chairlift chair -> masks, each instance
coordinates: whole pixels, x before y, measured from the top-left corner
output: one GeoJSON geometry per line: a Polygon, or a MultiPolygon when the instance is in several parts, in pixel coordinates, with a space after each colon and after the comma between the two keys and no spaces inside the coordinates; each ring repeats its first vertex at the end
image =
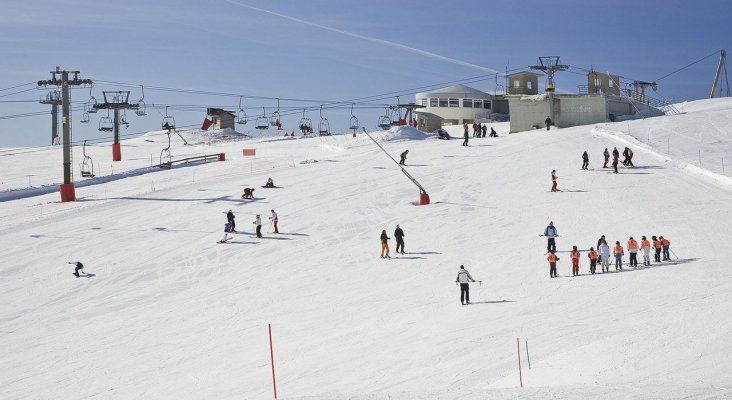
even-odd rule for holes
{"type": "Polygon", "coordinates": [[[256,119],[255,126],[256,129],[264,130],[269,129],[269,121],[267,117],[266,116],[266,111],[264,107],[263,108],[263,114],[256,119]]]}
{"type": "Polygon", "coordinates": [[[113,121],[111,117],[107,116],[105,117],[101,117],[99,122],[99,126],[98,130],[104,132],[109,132],[113,131],[113,121]]]}
{"type": "Polygon", "coordinates": [[[88,112],[86,110],[84,113],[83,111],[82,117],[80,121],[82,123],[89,123],[90,121],[90,117],[88,112]]]}
{"type": "Polygon", "coordinates": [[[312,132],[312,123],[310,118],[305,117],[305,110],[303,110],[303,116],[300,121],[299,126],[300,129],[303,134],[308,134],[306,133],[312,132]]]}
{"type": "Polygon", "coordinates": [[[174,117],[168,115],[168,106],[166,106],[165,116],[164,116],[161,124],[162,128],[162,129],[170,131],[171,130],[175,130],[175,121],[174,117]]]}
{"type": "Polygon", "coordinates": [[[83,148],[83,160],[80,165],[81,175],[83,177],[94,177],[93,165],[93,161],[90,156],[86,155],[85,151],[86,141],[84,139],[83,148]]]}
{"type": "Polygon", "coordinates": [[[242,108],[241,103],[242,98],[240,96],[239,109],[237,116],[236,123],[238,124],[242,124],[242,125],[247,123],[247,115],[244,109],[242,108]]]}
{"type": "Polygon", "coordinates": [[[277,110],[271,115],[270,122],[271,126],[275,126],[279,129],[278,130],[282,129],[281,118],[279,111],[279,97],[277,100],[277,110]]]}
{"type": "Polygon", "coordinates": [[[386,130],[388,130],[391,126],[392,121],[390,117],[388,111],[388,107],[385,115],[379,117],[378,121],[378,125],[381,129],[386,130]]]}
{"type": "Polygon", "coordinates": [[[322,114],[322,107],[321,105],[320,111],[320,115],[319,132],[320,136],[329,136],[330,134],[330,129],[328,119],[323,117],[322,114]]]}
{"type": "Polygon", "coordinates": [[[94,107],[98,104],[93,95],[85,104],[85,108],[86,112],[91,113],[97,113],[98,109],[94,107]]]}
{"type": "Polygon", "coordinates": [[[170,169],[172,166],[172,156],[170,152],[171,143],[170,140],[170,131],[166,132],[168,139],[168,146],[161,151],[159,167],[161,168],[170,169]]]}
{"type": "Polygon", "coordinates": [[[352,106],[351,113],[350,124],[349,122],[350,129],[355,131],[359,129],[359,123],[358,119],[353,113],[353,103],[352,106]]]}
{"type": "Polygon", "coordinates": [[[141,99],[137,102],[137,106],[136,115],[140,116],[144,116],[147,115],[146,110],[146,106],[144,100],[144,86],[141,85],[141,89],[142,95],[141,99]]]}

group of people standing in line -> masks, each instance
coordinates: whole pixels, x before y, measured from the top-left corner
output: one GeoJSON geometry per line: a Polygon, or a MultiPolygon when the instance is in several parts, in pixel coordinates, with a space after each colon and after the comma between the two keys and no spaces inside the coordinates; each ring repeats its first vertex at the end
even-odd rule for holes
{"type": "MultiPolygon", "coordinates": [[[[628,266],[633,267],[638,267],[637,254],[643,252],[643,266],[651,266],[650,256],[651,249],[654,249],[654,261],[659,263],[663,261],[670,261],[670,241],[662,236],[652,236],[650,242],[644,235],[639,243],[630,235],[627,245],[629,256],[628,266]]],[[[597,242],[597,250],[591,246],[587,253],[590,264],[590,274],[596,274],[596,265],[600,264],[602,272],[609,272],[611,250],[615,260],[614,265],[616,271],[623,270],[623,258],[626,251],[618,240],[611,249],[603,234],[597,242]]],[[[550,278],[557,277],[556,264],[559,260],[556,254],[556,246],[555,239],[559,234],[551,221],[545,230],[544,234],[547,238],[547,249],[550,272],[550,278]]],[[[573,246],[570,255],[572,263],[572,276],[579,276],[579,263],[581,256],[577,246],[573,246]]]]}
{"type": "MultiPolygon", "coordinates": [[[[488,132],[488,128],[486,124],[478,123],[474,121],[472,126],[473,130],[473,138],[485,138],[488,132]]],[[[463,146],[468,146],[469,134],[469,127],[467,122],[463,122],[464,134],[464,139],[463,146]]],[[[498,137],[497,133],[491,126],[489,137],[498,137]]]]}
{"type": "MultiPolygon", "coordinates": [[[[232,235],[230,238],[229,234],[234,233],[238,233],[235,228],[236,228],[235,216],[232,210],[230,210],[226,213],[227,217],[227,222],[225,225],[224,233],[225,231],[224,237],[218,243],[225,243],[234,237],[232,235]]],[[[262,223],[260,214],[256,214],[253,223],[255,227],[256,237],[259,238],[263,238],[261,231],[262,223]]],[[[271,215],[269,218],[273,227],[272,233],[279,234],[278,227],[278,216],[274,209],[271,209],[271,215]]]]}

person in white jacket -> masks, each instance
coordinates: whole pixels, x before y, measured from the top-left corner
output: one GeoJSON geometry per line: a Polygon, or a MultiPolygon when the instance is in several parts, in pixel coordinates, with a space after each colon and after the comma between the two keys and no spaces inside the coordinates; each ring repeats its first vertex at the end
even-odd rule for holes
{"type": "Polygon", "coordinates": [[[254,222],[253,223],[256,227],[256,235],[258,238],[262,238],[261,229],[262,224],[261,219],[259,214],[257,214],[254,222]]]}
{"type": "Polygon", "coordinates": [[[458,274],[456,278],[456,282],[460,283],[461,295],[460,299],[463,305],[470,304],[469,297],[469,282],[476,282],[469,273],[464,267],[465,266],[461,265],[458,274]]]}
{"type": "Polygon", "coordinates": [[[271,215],[269,218],[270,220],[273,225],[273,233],[279,234],[278,227],[278,216],[276,212],[272,209],[271,211],[271,215]]]}
{"type": "Polygon", "coordinates": [[[598,249],[599,253],[601,257],[602,267],[602,271],[605,272],[609,272],[609,261],[610,249],[605,240],[603,239],[598,249]]]}
{"type": "Polygon", "coordinates": [[[553,224],[553,221],[550,221],[549,225],[545,228],[544,235],[547,239],[547,254],[552,250],[556,251],[556,245],[555,238],[559,236],[556,228],[553,224]]]}

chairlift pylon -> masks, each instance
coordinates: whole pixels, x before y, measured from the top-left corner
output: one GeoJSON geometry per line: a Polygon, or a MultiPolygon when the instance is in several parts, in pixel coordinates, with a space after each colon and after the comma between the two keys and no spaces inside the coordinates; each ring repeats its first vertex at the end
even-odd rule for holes
{"type": "Polygon", "coordinates": [[[168,106],[166,106],[165,110],[165,115],[163,118],[161,125],[163,130],[169,130],[167,131],[175,130],[175,120],[172,116],[168,115],[168,106]]]}
{"type": "Polygon", "coordinates": [[[312,132],[312,123],[310,118],[305,117],[305,109],[303,109],[303,115],[300,121],[299,126],[301,132],[305,135],[312,132]]]}
{"type": "Polygon", "coordinates": [[[142,95],[141,99],[137,102],[137,106],[136,115],[140,116],[144,116],[147,115],[146,110],[146,105],[144,101],[144,87],[145,86],[141,85],[141,89],[142,95]]]}
{"type": "Polygon", "coordinates": [[[349,122],[350,129],[354,131],[354,132],[359,129],[359,122],[357,117],[353,114],[353,110],[354,104],[352,104],[351,113],[350,124],[349,122]]]}
{"type": "Polygon", "coordinates": [[[94,177],[93,165],[93,161],[90,156],[86,155],[85,150],[87,140],[84,140],[83,147],[83,160],[80,166],[80,172],[82,177],[94,177]]]}
{"type": "Polygon", "coordinates": [[[170,137],[170,129],[166,132],[168,140],[168,146],[161,150],[159,167],[169,169],[172,167],[172,157],[170,151],[171,144],[170,137]]]}
{"type": "Polygon", "coordinates": [[[242,97],[240,96],[239,106],[239,110],[237,114],[237,115],[236,123],[239,124],[243,124],[242,125],[247,123],[247,115],[241,104],[242,100],[242,97]]]}
{"type": "Polygon", "coordinates": [[[269,129],[269,121],[267,117],[266,116],[266,110],[263,106],[263,114],[256,119],[255,126],[256,129],[264,130],[269,129]]]}
{"type": "Polygon", "coordinates": [[[320,136],[328,136],[332,133],[330,133],[330,129],[328,119],[323,117],[322,112],[322,106],[321,104],[320,111],[320,115],[319,132],[320,136]]]}

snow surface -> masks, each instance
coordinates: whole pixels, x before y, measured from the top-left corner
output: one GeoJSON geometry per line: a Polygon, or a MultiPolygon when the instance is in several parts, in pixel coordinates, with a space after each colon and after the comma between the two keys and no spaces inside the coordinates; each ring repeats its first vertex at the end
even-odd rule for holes
{"type": "Polygon", "coordinates": [[[732,399],[732,309],[731,184],[711,160],[729,153],[732,100],[716,99],[676,105],[684,114],[587,126],[507,134],[508,123],[495,124],[499,138],[471,139],[469,148],[461,146],[462,126],[446,127],[457,140],[444,141],[407,127],[371,134],[394,157],[409,148],[406,170],[426,188],[433,204],[418,207],[419,191],[365,134],[286,139],[282,130],[255,138],[186,132],[189,147],[172,135],[172,158],[225,152],[227,161],[175,166],[169,170],[154,168],[168,137],[155,133],[122,142],[123,161],[112,163],[110,144],[88,146],[98,177],[78,178],[81,147],[74,147],[77,202],[60,203],[57,185],[62,181],[61,150],[0,149],[0,229],[2,265],[0,269],[0,399],[265,399],[273,397],[268,328],[271,323],[278,399],[732,399]],[[559,278],[549,279],[542,230],[551,219],[557,225],[559,250],[593,247],[601,234],[625,244],[629,236],[662,235],[670,239],[674,261],[618,273],[590,275],[583,252],[580,277],[571,277],[567,253],[560,253],[559,278]],[[601,151],[628,145],[634,149],[636,167],[615,175],[601,168],[601,151]],[[404,229],[407,253],[385,261],[378,257],[381,229],[392,235],[397,223],[404,229]],[[281,234],[251,238],[255,213],[267,217],[271,208],[279,213],[281,234]],[[483,284],[471,286],[471,306],[461,306],[455,276],[461,263],[483,284]],[[239,232],[231,244],[218,245],[229,208],[235,213],[239,232]],[[75,279],[67,262],[81,260],[92,277],[75,279]],[[557,169],[561,192],[550,193],[550,170],[557,169]],[[518,386],[517,337],[521,346],[523,389],[518,386]],[[580,171],[582,151],[590,153],[590,171],[580,171]],[[255,187],[255,200],[240,199],[243,187],[255,187]],[[260,188],[270,176],[281,189],[260,188]],[[256,148],[256,157],[243,157],[243,148],[256,148]],[[694,162],[698,150],[704,151],[701,166],[694,162]]]}

